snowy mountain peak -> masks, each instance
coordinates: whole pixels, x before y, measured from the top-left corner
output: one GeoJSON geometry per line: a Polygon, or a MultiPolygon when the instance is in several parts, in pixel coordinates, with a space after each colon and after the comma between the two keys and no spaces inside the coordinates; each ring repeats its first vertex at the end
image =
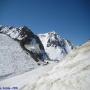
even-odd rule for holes
{"type": "Polygon", "coordinates": [[[48,32],[48,34],[53,34],[53,35],[58,33],[55,32],[57,31],[52,30],[54,31],[48,32]]]}
{"type": "Polygon", "coordinates": [[[41,60],[42,61],[43,61],[47,58],[48,58],[45,52],[43,45],[38,36],[34,34],[31,30],[30,28],[29,30],[29,28],[25,26],[17,28],[18,27],[10,26],[1,26],[0,29],[0,33],[4,34],[8,36],[14,40],[18,41],[21,47],[24,51],[26,51],[27,54],[30,54],[33,59],[37,62],[41,60]]]}
{"type": "Polygon", "coordinates": [[[40,34],[38,35],[43,44],[45,49],[48,54],[48,55],[50,58],[51,59],[56,60],[60,60],[61,59],[73,49],[73,46],[71,42],[70,41],[63,38],[58,34],[54,31],[52,32],[47,33],[43,34],[40,34]]]}
{"type": "Polygon", "coordinates": [[[73,46],[71,42],[70,41],[63,38],[58,34],[54,31],[43,34],[36,35],[26,26],[19,27],[9,26],[2,26],[1,24],[0,29],[0,33],[6,34],[7,35],[13,39],[20,42],[21,47],[26,51],[31,54],[32,54],[32,56],[37,62],[40,58],[42,60],[47,57],[47,59],[49,55],[49,59],[54,60],[60,60],[68,54],[73,48],[73,46]],[[38,57],[36,58],[34,57],[38,57]],[[37,58],[39,59],[38,60],[37,59],[37,58]]]}
{"type": "Polygon", "coordinates": [[[54,60],[56,61],[61,60],[72,50],[73,46],[70,41],[66,40],[59,36],[55,31],[43,34],[35,35],[31,30],[31,29],[26,26],[19,27],[11,26],[6,26],[0,25],[0,65],[0,77],[2,80],[2,77],[11,75],[19,73],[22,73],[29,70],[32,70],[32,68],[37,67],[37,63],[39,65],[47,65],[50,60],[54,60]],[[46,60],[47,58],[48,62],[46,60]]]}
{"type": "Polygon", "coordinates": [[[42,44],[43,42],[45,46],[50,47],[57,47],[60,46],[58,47],[63,47],[67,44],[70,44],[68,45],[73,46],[71,42],[68,40],[66,40],[63,38],[58,34],[54,31],[53,32],[49,32],[44,34],[40,34],[38,35],[40,38],[42,42],[42,44]]]}
{"type": "Polygon", "coordinates": [[[61,38],[54,30],[53,32],[49,32],[48,34],[48,38],[53,41],[56,41],[61,39],[61,38]]]}

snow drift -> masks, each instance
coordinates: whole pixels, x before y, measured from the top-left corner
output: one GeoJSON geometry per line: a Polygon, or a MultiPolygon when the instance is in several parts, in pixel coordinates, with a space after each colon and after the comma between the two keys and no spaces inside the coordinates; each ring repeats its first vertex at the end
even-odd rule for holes
{"type": "Polygon", "coordinates": [[[0,82],[0,84],[1,88],[2,86],[7,87],[17,86],[19,90],[90,90],[90,42],[88,42],[84,44],[75,50],[72,51],[64,60],[59,63],[55,65],[54,63],[48,65],[32,71],[9,79],[4,80],[0,82]]]}

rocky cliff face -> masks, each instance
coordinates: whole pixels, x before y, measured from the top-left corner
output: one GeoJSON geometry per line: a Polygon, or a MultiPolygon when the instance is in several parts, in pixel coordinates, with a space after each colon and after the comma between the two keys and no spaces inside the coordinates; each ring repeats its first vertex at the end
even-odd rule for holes
{"type": "Polygon", "coordinates": [[[37,35],[36,35],[27,27],[26,26],[17,28],[16,27],[12,27],[0,26],[0,33],[3,34],[7,35],[13,39],[19,42],[19,43],[21,47],[26,53],[31,55],[31,56],[36,62],[43,61],[44,63],[44,60],[48,58],[47,54],[46,54],[42,43],[37,35]]]}

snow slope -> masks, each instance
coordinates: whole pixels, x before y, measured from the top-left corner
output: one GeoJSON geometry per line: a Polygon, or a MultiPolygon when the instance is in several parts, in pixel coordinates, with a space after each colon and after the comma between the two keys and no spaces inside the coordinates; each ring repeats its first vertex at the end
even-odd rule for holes
{"type": "Polygon", "coordinates": [[[15,41],[9,37],[3,34],[0,34],[0,79],[2,79],[6,77],[7,76],[18,74],[22,73],[26,71],[34,69],[36,66],[37,68],[37,65],[35,61],[29,56],[31,55],[27,55],[20,46],[18,42],[16,41],[15,41]]]}
{"type": "Polygon", "coordinates": [[[44,62],[42,63],[47,63],[43,61],[49,57],[47,55],[45,52],[43,45],[40,40],[39,37],[32,32],[31,29],[26,26],[20,27],[6,26],[0,26],[0,34],[4,34],[8,36],[14,40],[18,41],[23,50],[27,52],[26,53],[30,55],[31,57],[32,55],[32,58],[37,62],[42,61],[44,62]]]}
{"type": "Polygon", "coordinates": [[[55,65],[55,63],[52,63],[48,65],[32,71],[30,72],[24,73],[26,74],[19,75],[15,77],[8,79],[0,81],[0,85],[2,89],[3,85],[5,87],[11,87],[15,86],[20,90],[90,90],[90,42],[88,42],[84,44],[75,50],[74,50],[68,55],[67,55],[65,59],[59,63],[55,65]]]}
{"type": "Polygon", "coordinates": [[[46,52],[51,60],[62,60],[62,58],[64,58],[74,47],[70,41],[68,40],[66,40],[59,35],[54,31],[52,32],[47,33],[43,34],[40,34],[38,35],[43,44],[44,47],[46,52]]]}

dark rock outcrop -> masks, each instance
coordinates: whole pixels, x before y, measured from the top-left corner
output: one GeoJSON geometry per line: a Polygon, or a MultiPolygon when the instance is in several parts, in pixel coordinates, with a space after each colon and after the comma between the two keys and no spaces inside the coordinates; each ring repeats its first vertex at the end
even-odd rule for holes
{"type": "Polygon", "coordinates": [[[1,26],[0,29],[0,33],[8,35],[8,36],[17,41],[21,44],[20,45],[22,48],[26,53],[31,55],[33,59],[37,62],[41,60],[41,61],[45,62],[43,61],[48,58],[47,54],[45,52],[43,45],[38,36],[33,33],[30,29],[25,26],[19,28],[15,28],[11,26],[12,27],[7,27],[1,26]],[[38,48],[37,47],[34,47],[34,50],[31,48],[30,50],[24,45],[28,45],[28,47],[31,47],[31,46],[32,42],[36,42],[32,44],[34,45],[37,44],[36,46],[38,45],[38,48]],[[37,50],[39,51],[35,50],[35,49],[39,49],[37,50]]]}

